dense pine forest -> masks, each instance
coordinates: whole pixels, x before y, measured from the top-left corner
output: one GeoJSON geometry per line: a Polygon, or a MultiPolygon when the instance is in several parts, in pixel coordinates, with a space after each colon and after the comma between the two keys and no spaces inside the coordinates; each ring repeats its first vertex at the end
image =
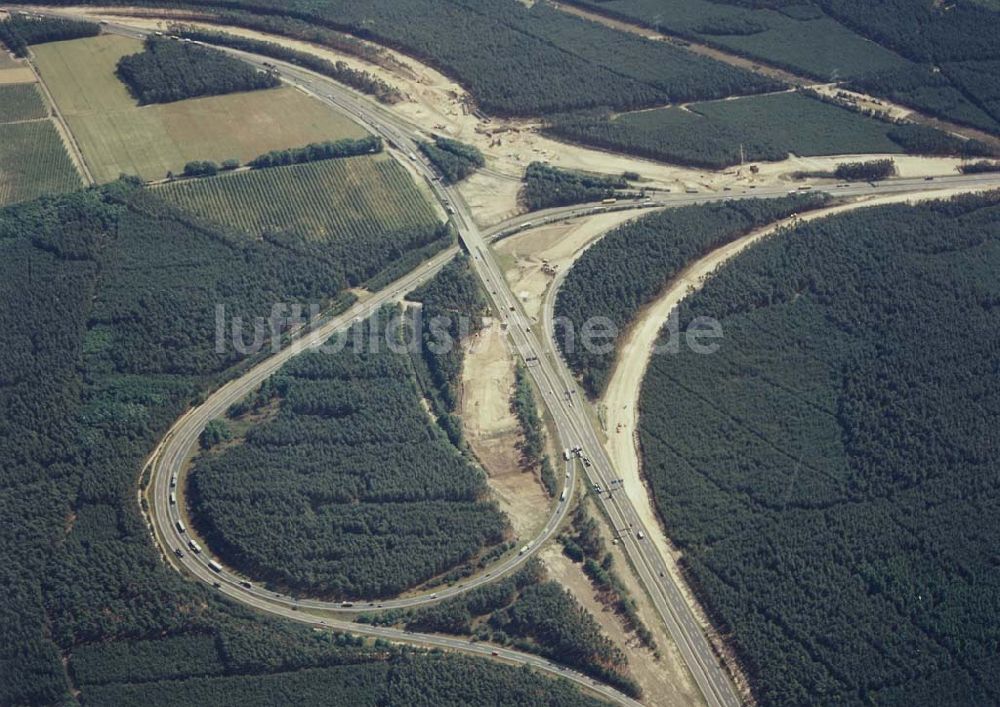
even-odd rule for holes
{"type": "Polygon", "coordinates": [[[438,704],[503,703],[592,704],[569,687],[514,668],[455,657],[424,654],[273,621],[215,597],[212,592],[164,568],[140,514],[134,491],[144,458],[172,421],[231,365],[231,358],[213,353],[214,304],[220,301],[242,317],[267,316],[272,299],[291,300],[337,279],[324,263],[260,242],[234,240],[195,223],[126,183],[0,210],[4,355],[0,365],[0,454],[5,462],[0,507],[4,519],[2,581],[5,588],[0,622],[0,704],[62,704],[74,701],[115,705],[273,704],[278,695],[296,694],[300,704],[328,705],[331,694],[351,695],[356,704],[414,703],[426,699],[438,704]]]}
{"type": "Polygon", "coordinates": [[[890,122],[858,114],[806,92],[786,92],[777,94],[727,101],[718,101],[616,115],[598,111],[556,115],[547,121],[544,131],[558,138],[673,163],[715,169],[740,164],[742,160],[783,160],[790,154],[811,155],[906,152],[916,154],[975,156],[995,154],[997,149],[976,140],[966,140],[926,126],[890,122]]]}
{"type": "Polygon", "coordinates": [[[870,208],[804,224],[739,255],[684,306],[681,327],[698,315],[720,319],[726,341],[715,355],[654,356],[641,394],[640,429],[643,464],[668,533],[683,553],[685,570],[720,631],[734,648],[762,704],[795,705],[811,702],[895,705],[996,704],[1000,623],[997,548],[1000,544],[1000,389],[996,386],[1000,323],[1000,194],[923,204],[870,208]]]}
{"type": "Polygon", "coordinates": [[[445,266],[432,280],[411,292],[407,300],[423,303],[419,315],[420,335],[422,343],[419,353],[412,356],[415,372],[424,397],[428,399],[439,423],[456,446],[462,446],[462,423],[456,413],[460,401],[464,352],[461,342],[482,329],[482,318],[488,310],[488,304],[467,256],[463,254],[445,266]]]}
{"type": "Polygon", "coordinates": [[[123,57],[118,63],[117,74],[140,104],[165,103],[196,97],[272,88],[279,86],[280,82],[276,75],[258,70],[246,62],[233,58],[218,50],[192,43],[150,36],[145,43],[143,52],[123,57]]]}
{"type": "Polygon", "coordinates": [[[520,201],[530,210],[534,210],[597,201],[617,196],[619,190],[627,189],[630,183],[622,176],[612,176],[598,175],[556,168],[540,162],[533,162],[526,168],[523,178],[524,184],[519,195],[520,201]]]}
{"type": "Polygon", "coordinates": [[[814,3],[785,0],[568,0],[574,4],[731,51],[823,81],[847,79],[854,85],[941,117],[1000,134],[1000,73],[996,69],[1000,56],[1000,12],[995,4],[971,1],[944,4],[922,0],[886,0],[876,3],[859,0],[818,0],[814,3]]]}
{"type": "Polygon", "coordinates": [[[559,583],[548,579],[540,562],[534,558],[515,574],[431,607],[408,610],[398,610],[362,615],[359,622],[383,625],[399,625],[413,631],[473,636],[477,640],[489,641],[546,656],[620,688],[628,694],[638,697],[641,691],[630,675],[625,655],[601,631],[600,625],[559,583]]]}
{"type": "Polygon", "coordinates": [[[640,308],[652,301],[678,272],[700,257],[758,227],[824,203],[824,197],[798,195],[776,199],[754,199],[668,209],[639,218],[610,231],[584,253],[567,275],[557,295],[555,315],[572,326],[556,326],[556,339],[570,367],[580,378],[587,393],[596,397],[604,391],[616,354],[616,347],[587,350],[577,338],[589,318],[607,317],[614,326],[617,338],[623,334],[640,308]]]}
{"type": "Polygon", "coordinates": [[[850,181],[878,181],[892,176],[896,174],[895,162],[891,159],[883,159],[860,162],[851,162],[838,164],[834,171],[834,176],[838,179],[850,181]]]}
{"type": "Polygon", "coordinates": [[[519,423],[523,439],[520,445],[520,449],[524,466],[531,469],[537,469],[539,479],[547,493],[554,497],[558,491],[558,482],[553,468],[545,449],[546,436],[544,423],[539,414],[533,386],[526,367],[519,362],[515,370],[515,385],[511,400],[511,407],[519,423]]]}
{"type": "Polygon", "coordinates": [[[26,57],[29,45],[95,36],[101,32],[98,23],[54,18],[39,18],[15,13],[0,22],[0,44],[4,45],[17,57],[26,57]]]}
{"type": "MultiPolygon", "coordinates": [[[[308,53],[288,48],[280,44],[186,25],[171,25],[170,34],[193,41],[229,47],[291,63],[319,73],[374,97],[381,102],[389,104],[396,103],[404,98],[399,90],[367,71],[352,68],[344,61],[333,62],[308,53]]],[[[360,48],[354,44],[344,47],[336,47],[357,54],[360,48]]],[[[315,37],[322,43],[330,41],[328,36],[315,37]]],[[[379,57],[367,55],[366,59],[375,60],[379,57]]]]}
{"type": "Polygon", "coordinates": [[[292,701],[297,705],[324,707],[334,704],[370,706],[431,704],[444,707],[465,707],[476,704],[554,707],[597,707],[605,703],[583,696],[567,683],[540,678],[529,670],[446,654],[413,656],[386,645],[378,647],[381,660],[364,664],[345,664],[322,668],[306,666],[282,673],[193,678],[91,687],[87,692],[94,704],[122,707],[187,707],[193,704],[210,704],[216,707],[270,707],[292,701]]]}
{"type": "Polygon", "coordinates": [[[437,136],[433,143],[425,142],[419,142],[419,148],[434,165],[443,176],[445,183],[456,183],[469,176],[478,168],[485,166],[485,159],[480,151],[473,146],[454,140],[437,136]]]}
{"type": "Polygon", "coordinates": [[[402,339],[404,331],[387,310],[380,318],[359,323],[329,344],[333,350],[303,354],[285,366],[247,413],[252,415],[269,403],[279,408],[272,418],[252,427],[240,442],[203,455],[193,467],[189,483],[192,518],[211,548],[232,566],[260,580],[303,593],[340,598],[389,597],[475,558],[481,550],[505,540],[506,519],[487,497],[486,476],[459,452],[423,407],[402,339]]]}
{"type": "MultiPolygon", "coordinates": [[[[232,23],[327,42],[364,57],[373,49],[315,25],[342,30],[409,52],[461,81],[486,111],[502,115],[556,114],[590,109],[622,111],[777,90],[782,86],[770,79],[685,51],[681,42],[654,42],[590,22],[538,3],[528,9],[515,4],[485,4],[470,0],[375,2],[361,8],[349,3],[302,0],[278,7],[233,3],[220,12],[232,23]]],[[[924,0],[894,0],[867,20],[854,0],[825,0],[820,6],[690,0],[572,0],[590,9],[671,32],[824,80],[847,79],[849,85],[910,105],[931,114],[1000,134],[1000,88],[996,82],[1000,29],[1000,13],[965,1],[953,12],[932,11],[924,0]],[[976,41],[960,42],[954,34],[977,26],[976,41]]],[[[780,159],[790,151],[803,154],[791,140],[735,132],[724,125],[693,126],[677,117],[668,124],[637,114],[630,121],[613,123],[580,115],[560,117],[549,129],[562,138],[696,166],[720,167],[734,163],[732,144],[747,143],[751,159],[780,159]]],[[[334,68],[335,78],[379,96],[395,94],[367,78],[334,68]]],[[[870,149],[860,142],[833,150],[816,149],[808,154],[870,149]]],[[[812,125],[817,119],[799,115],[784,130],[812,125]]],[[[828,119],[838,124],[848,119],[831,115],[844,109],[832,107],[828,119]]],[[[950,144],[953,153],[962,143],[950,144]]]]}
{"type": "MultiPolygon", "coordinates": [[[[699,100],[763,92],[781,86],[773,80],[683,50],[672,45],[614,31],[599,24],[573,17],[538,2],[529,8],[517,3],[470,0],[376,0],[360,4],[346,0],[294,0],[280,3],[227,3],[227,9],[245,8],[260,15],[284,16],[292,25],[298,20],[345,31],[407,52],[446,72],[468,88],[485,111],[500,115],[526,115],[607,106],[621,111],[678,101],[699,100]]],[[[192,5],[211,7],[213,2],[196,2],[192,5]]]]}

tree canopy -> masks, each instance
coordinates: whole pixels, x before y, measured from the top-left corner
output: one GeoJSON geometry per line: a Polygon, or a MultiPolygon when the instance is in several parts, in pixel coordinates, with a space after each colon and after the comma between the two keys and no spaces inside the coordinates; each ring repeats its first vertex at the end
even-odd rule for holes
{"type": "Polygon", "coordinates": [[[214,592],[167,569],[153,543],[136,499],[136,486],[145,458],[174,418],[223,377],[237,359],[214,351],[215,303],[248,320],[269,314],[271,302],[292,300],[307,291],[338,287],[339,278],[318,259],[204,226],[129,183],[116,184],[0,210],[0,324],[5,334],[0,366],[0,458],[4,459],[0,579],[5,587],[0,620],[0,704],[113,704],[118,705],[275,704],[293,693],[302,705],[329,705],[332,695],[359,705],[412,704],[426,699],[441,705],[500,703],[567,705],[596,705],[565,682],[545,679],[529,671],[483,661],[395,647],[273,620],[215,596],[214,592]]]}
{"type": "Polygon", "coordinates": [[[202,96],[217,95],[277,87],[281,81],[271,73],[260,71],[246,62],[231,57],[218,50],[183,41],[151,36],[146,40],[143,52],[123,57],[119,61],[116,73],[141,104],[166,103],[202,96]]]}
{"type": "Polygon", "coordinates": [[[811,702],[915,705],[996,703],[1000,596],[996,567],[1000,528],[997,355],[1000,344],[1000,201],[996,193],[922,204],[875,207],[804,223],[737,256],[692,297],[682,313],[681,327],[699,315],[717,318],[725,331],[724,345],[713,355],[654,356],[642,388],[639,417],[642,464],[671,537],[683,553],[685,573],[746,671],[756,699],[764,704],[795,705],[811,702]]]}

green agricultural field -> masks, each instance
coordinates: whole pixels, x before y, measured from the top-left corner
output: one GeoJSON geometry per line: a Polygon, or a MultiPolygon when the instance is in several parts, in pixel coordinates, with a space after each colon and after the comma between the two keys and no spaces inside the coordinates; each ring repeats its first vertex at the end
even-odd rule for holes
{"type": "Polygon", "coordinates": [[[339,265],[351,286],[361,285],[373,277],[386,282],[401,275],[451,240],[447,227],[439,221],[430,204],[403,167],[383,154],[326,160],[318,162],[221,174],[215,177],[176,182],[155,188],[157,195],[209,221],[305,250],[339,265]]]}
{"type": "Polygon", "coordinates": [[[45,194],[61,193],[78,189],[81,185],[81,180],[54,125],[48,120],[37,120],[28,122],[0,124],[0,206],[26,200],[45,194]]]}
{"type": "Polygon", "coordinates": [[[902,148],[887,136],[893,125],[796,93],[789,92],[746,98],[702,103],[609,116],[560,116],[546,129],[555,136],[671,162],[708,167],[721,167],[739,163],[741,144],[747,160],[781,160],[789,154],[816,155],[901,152],[902,148]]]}
{"type": "Polygon", "coordinates": [[[360,127],[294,88],[284,88],[194,99],[167,104],[140,107],[114,72],[119,58],[142,51],[141,41],[105,34],[99,37],[43,45],[33,48],[42,77],[81,147],[84,157],[99,182],[111,181],[124,172],[146,179],[163,178],[169,170],[179,174],[187,162],[198,160],[249,160],[264,152],[345,137],[362,138],[366,133],[360,127]]]}
{"type": "Polygon", "coordinates": [[[404,167],[384,155],[325,160],[318,162],[224,174],[210,178],[178,182],[156,188],[161,197],[209,221],[298,247],[303,241],[322,257],[340,263],[352,287],[376,278],[370,285],[379,288],[449,243],[452,238],[404,167]]]}
{"type": "Polygon", "coordinates": [[[416,187],[408,172],[395,161],[385,156],[360,156],[297,165],[225,174],[212,178],[178,182],[158,188],[158,194],[192,212],[214,221],[256,234],[267,232],[294,231],[316,241],[342,241],[364,238],[380,233],[401,231],[438,224],[437,219],[428,201],[416,187]]]}
{"type": "Polygon", "coordinates": [[[48,113],[46,106],[36,85],[32,83],[0,85],[0,123],[5,123],[39,119],[47,117],[48,113]]]}

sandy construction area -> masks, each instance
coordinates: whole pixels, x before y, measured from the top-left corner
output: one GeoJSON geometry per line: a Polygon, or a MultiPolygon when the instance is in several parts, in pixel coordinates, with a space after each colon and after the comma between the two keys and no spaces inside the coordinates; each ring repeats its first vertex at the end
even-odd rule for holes
{"type": "MultiPolygon", "coordinates": [[[[652,347],[662,326],[669,314],[688,294],[701,288],[714,271],[739,253],[796,219],[786,219],[758,230],[714,251],[692,264],[670,283],[661,295],[641,312],[627,333],[606,391],[601,401],[606,408],[608,435],[606,447],[616,470],[624,480],[623,487],[647,527],[660,529],[651,537],[676,579],[680,577],[676,562],[678,554],[672,547],[663,529],[640,470],[640,461],[636,445],[637,405],[643,379],[650,359],[652,347]]],[[[878,197],[823,209],[800,215],[797,220],[811,220],[863,207],[948,197],[971,190],[956,189],[924,192],[919,194],[878,197]]],[[[708,623],[683,581],[677,581],[704,626],[708,623]]]]}
{"type": "Polygon", "coordinates": [[[464,362],[460,413],[466,437],[474,453],[488,473],[488,482],[500,507],[507,514],[514,532],[521,538],[531,537],[539,531],[548,518],[550,501],[535,474],[521,468],[521,456],[518,446],[522,440],[519,424],[511,410],[510,401],[514,385],[514,361],[504,333],[495,322],[464,343],[466,353],[464,362]]]}
{"type": "MultiPolygon", "coordinates": [[[[883,159],[893,159],[899,177],[916,177],[954,175],[958,173],[957,167],[967,161],[956,157],[929,157],[888,153],[882,154],[870,153],[864,154],[804,157],[793,156],[784,161],[776,163],[757,163],[758,173],[755,178],[765,183],[791,180],[791,174],[796,171],[832,171],[840,164],[851,162],[862,162],[883,159]]],[[[820,183],[824,180],[805,180],[820,183]]],[[[830,183],[838,180],[825,180],[830,183]]]]}
{"type": "Polygon", "coordinates": [[[599,237],[614,227],[648,212],[619,211],[578,218],[547,225],[526,231],[501,241],[495,247],[505,268],[505,275],[514,293],[522,303],[526,313],[537,320],[541,315],[541,307],[546,291],[559,274],[565,272],[587,247],[599,237]]]}

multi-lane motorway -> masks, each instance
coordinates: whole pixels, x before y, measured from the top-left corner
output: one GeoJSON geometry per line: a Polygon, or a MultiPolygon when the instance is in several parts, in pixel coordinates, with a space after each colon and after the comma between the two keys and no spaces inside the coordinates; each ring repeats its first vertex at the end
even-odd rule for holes
{"type": "MultiPolygon", "coordinates": [[[[452,220],[497,314],[506,320],[507,330],[518,355],[525,362],[554,421],[562,447],[581,447],[589,463],[583,469],[590,484],[609,489],[617,477],[572,375],[542,330],[525,314],[507,284],[486,240],[501,236],[532,225],[609,209],[672,206],[751,197],[770,198],[787,194],[787,188],[773,187],[693,194],[657,192],[644,202],[627,202],[609,207],[590,205],[554,209],[513,219],[483,234],[457,189],[436,182],[432,168],[417,157],[415,141],[428,137],[424,131],[374,102],[321,76],[282,62],[267,60],[279,67],[284,79],[354,117],[393,146],[399,159],[420,173],[443,208],[453,212],[452,220]]],[[[326,322],[216,391],[201,405],[182,416],[150,457],[152,516],[156,538],[175,563],[180,561],[174,550],[187,548],[189,537],[178,529],[178,507],[169,501],[172,477],[182,468],[206,423],[222,414],[295,355],[317,345],[339,329],[389,303],[400,300],[407,292],[432,275],[457,252],[451,248],[345,313],[326,322]]],[[[639,577],[677,645],[707,704],[733,706],[740,704],[736,690],[655,547],[647,539],[656,529],[645,528],[624,492],[597,495],[639,577]]],[[[356,632],[487,655],[525,664],[568,678],[619,703],[635,703],[613,689],[529,654],[437,636],[411,634],[391,628],[373,627],[309,615],[308,611],[334,608],[344,611],[370,610],[375,607],[366,602],[349,606],[278,596],[224,570],[217,572],[210,568],[206,554],[185,553],[184,570],[242,603],[293,619],[356,632]]],[[[853,183],[829,187],[830,194],[847,197],[959,188],[969,189],[1000,186],[1000,175],[941,176],[932,181],[921,179],[897,179],[876,184],[853,183]]],[[[435,594],[381,602],[382,606],[412,606],[452,596],[511,571],[556,531],[569,503],[560,503],[527,554],[506,559],[486,574],[435,594]]],[[[122,24],[107,24],[104,30],[141,39],[145,33],[122,24]]],[[[263,58],[227,48],[228,53],[258,64],[263,58]]],[[[571,471],[583,465],[570,464],[571,471]]]]}

